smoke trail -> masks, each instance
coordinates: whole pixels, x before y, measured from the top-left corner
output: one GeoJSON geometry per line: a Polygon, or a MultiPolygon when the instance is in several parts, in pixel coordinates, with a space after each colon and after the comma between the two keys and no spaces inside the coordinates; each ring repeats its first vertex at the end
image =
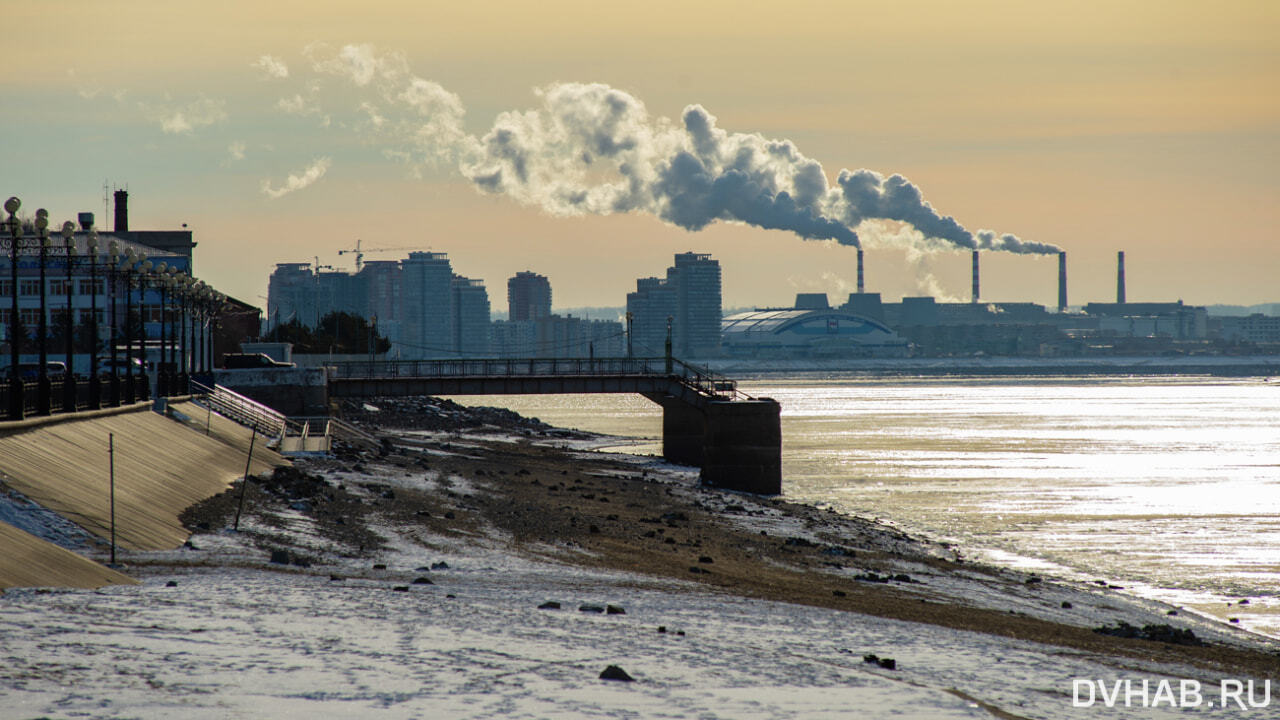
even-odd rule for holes
{"type": "Polygon", "coordinates": [[[356,129],[392,140],[398,147],[384,152],[413,165],[442,162],[455,168],[481,192],[501,195],[558,216],[642,212],[693,232],[717,221],[738,222],[762,228],[789,231],[804,239],[833,240],[843,245],[860,246],[858,233],[864,224],[887,220],[911,225],[926,239],[925,244],[1022,252],[1057,252],[1057,248],[983,230],[977,237],[951,217],[937,213],[916,186],[900,175],[885,177],[870,170],[841,170],[833,187],[819,162],[803,155],[791,141],[719,129],[715,117],[699,105],[687,106],[678,122],[650,115],[639,98],[601,83],[559,83],[535,90],[539,103],[534,109],[501,112],[487,131],[477,137],[464,129],[465,108],[459,97],[438,84],[412,75],[402,55],[376,53],[370,45],[347,45],[334,53],[316,45],[305,51],[315,72],[345,78],[356,90],[373,92],[375,100],[343,94],[367,119],[356,129]],[[407,111],[393,120],[391,107],[407,111]]]}

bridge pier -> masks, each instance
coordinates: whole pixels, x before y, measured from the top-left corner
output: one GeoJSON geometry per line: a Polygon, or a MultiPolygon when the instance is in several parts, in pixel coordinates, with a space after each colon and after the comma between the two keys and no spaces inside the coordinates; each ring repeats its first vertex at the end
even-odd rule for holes
{"type": "Polygon", "coordinates": [[[700,408],[681,399],[670,396],[646,395],[663,407],[663,457],[674,463],[701,467],[701,483],[705,486],[768,495],[781,494],[781,450],[780,405],[772,399],[710,401],[700,408]]]}
{"type": "Polygon", "coordinates": [[[709,402],[705,409],[706,422],[703,443],[701,469],[701,484],[705,486],[768,495],[781,494],[781,450],[780,405],[774,399],[763,399],[709,402]]]}
{"type": "Polygon", "coordinates": [[[706,431],[706,419],[704,413],[696,407],[682,400],[669,396],[649,397],[663,407],[663,457],[671,462],[684,465],[701,466],[703,459],[703,444],[706,431]]]}

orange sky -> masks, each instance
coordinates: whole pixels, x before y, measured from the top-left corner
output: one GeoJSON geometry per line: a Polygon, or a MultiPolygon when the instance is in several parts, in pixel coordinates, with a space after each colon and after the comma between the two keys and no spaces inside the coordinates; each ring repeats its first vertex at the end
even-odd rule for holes
{"type": "MultiPolygon", "coordinates": [[[[1127,251],[1130,299],[1245,304],[1280,301],[1280,201],[1275,173],[1280,157],[1280,11],[1273,2],[995,2],[663,3],[161,2],[142,0],[93,3],[45,0],[6,10],[3,91],[0,191],[68,219],[81,209],[102,212],[102,184],[129,186],[134,228],[165,229],[189,222],[197,240],[196,273],[233,295],[259,302],[274,262],[346,264],[335,252],[360,238],[367,247],[426,247],[450,253],[456,272],[486,280],[495,308],[505,307],[505,278],[527,268],[550,276],[557,306],[621,305],[636,276],[661,274],[676,251],[711,252],[724,266],[725,307],[787,304],[798,291],[849,292],[854,279],[852,249],[735,224],[715,224],[695,234],[643,214],[557,218],[504,197],[481,195],[451,166],[407,167],[359,125],[355,95],[325,95],[328,127],[319,114],[289,114],[278,101],[307,94],[314,45],[370,44],[380,53],[403,55],[412,74],[437,82],[466,104],[466,131],[482,135],[500,111],[535,108],[533,89],[559,82],[603,82],[641,99],[651,115],[678,119],[685,105],[702,104],[726,130],[790,139],[833,180],[842,167],[910,177],[933,206],[971,229],[992,228],[1068,250],[1072,303],[1111,299],[1115,250],[1127,251]],[[322,178],[273,198],[263,188],[278,190],[320,157],[331,159],[322,178]],[[255,63],[267,55],[287,65],[290,77],[270,80],[255,63]]],[[[868,249],[868,287],[889,299],[932,292],[968,299],[968,257],[952,251],[920,257],[901,248],[868,249]]],[[[987,254],[983,262],[985,299],[1055,303],[1056,264],[1052,258],[987,254]]]]}

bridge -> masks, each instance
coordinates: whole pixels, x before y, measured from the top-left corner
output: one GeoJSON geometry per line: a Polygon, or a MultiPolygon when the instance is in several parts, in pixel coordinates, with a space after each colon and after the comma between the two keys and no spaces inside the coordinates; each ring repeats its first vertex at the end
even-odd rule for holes
{"type": "Polygon", "coordinates": [[[781,493],[781,459],[780,404],[769,398],[753,398],[738,390],[736,382],[672,357],[652,358],[550,359],[481,359],[344,362],[331,365],[326,379],[329,398],[361,398],[430,395],[467,395],[609,393],[640,394],[663,407],[663,457],[673,462],[700,467],[702,485],[762,494],[781,493]]]}

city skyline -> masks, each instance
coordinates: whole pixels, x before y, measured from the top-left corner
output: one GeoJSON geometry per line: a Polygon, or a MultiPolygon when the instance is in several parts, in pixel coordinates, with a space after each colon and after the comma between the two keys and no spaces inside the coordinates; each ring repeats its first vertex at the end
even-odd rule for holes
{"type": "MultiPolygon", "coordinates": [[[[5,191],[63,221],[87,209],[109,230],[110,212],[99,203],[103,182],[130,189],[132,229],[177,230],[184,222],[194,234],[196,273],[224,291],[265,308],[267,278],[276,263],[313,261],[350,268],[338,252],[356,245],[442,251],[492,286],[526,268],[548,276],[560,307],[622,305],[635,277],[664,267],[674,252],[710,253],[723,264],[724,307],[787,305],[797,292],[826,292],[836,299],[854,290],[855,252],[835,240],[801,240],[793,232],[716,221],[694,232],[698,219],[644,211],[563,217],[564,208],[525,187],[491,193],[447,158],[426,157],[449,132],[483,138],[505,111],[537,112],[555,89],[606,86],[642,104],[653,127],[679,125],[688,107],[701,107],[727,133],[791,143],[800,156],[820,163],[826,187],[836,188],[842,169],[905,175],[936,210],[974,232],[987,227],[1068,251],[1072,305],[1113,298],[1115,251],[1127,251],[1130,300],[1246,304],[1276,302],[1273,269],[1279,265],[1275,165],[1280,103],[1268,89],[1277,85],[1280,13],[1265,3],[1235,2],[1210,11],[1195,3],[1072,4],[931,4],[899,9],[863,4],[800,4],[782,21],[754,7],[711,3],[690,9],[658,4],[641,13],[561,2],[541,7],[470,8],[386,2],[348,18],[346,6],[282,4],[249,16],[244,2],[213,9],[144,2],[123,8],[54,1],[10,10],[10,23],[71,39],[48,53],[6,48],[6,143],[0,155],[5,191]],[[375,93],[380,77],[404,80],[400,106],[375,93]],[[466,111],[456,128],[440,121],[456,115],[455,102],[466,111]],[[415,133],[432,134],[432,144],[413,144],[415,133]]],[[[962,247],[931,253],[893,243],[894,226],[878,234],[857,228],[867,250],[867,290],[889,298],[927,294],[967,300],[969,259],[962,247]]],[[[1057,257],[984,252],[983,299],[1055,304],[1057,257]]]]}

